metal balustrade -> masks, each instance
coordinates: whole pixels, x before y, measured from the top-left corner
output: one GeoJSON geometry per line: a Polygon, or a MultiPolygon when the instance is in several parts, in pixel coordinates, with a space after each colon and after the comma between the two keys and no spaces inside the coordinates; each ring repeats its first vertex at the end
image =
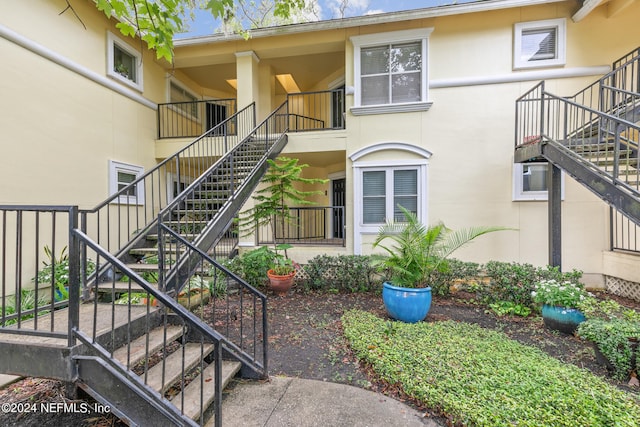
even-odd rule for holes
{"type": "Polygon", "coordinates": [[[570,97],[560,97],[545,91],[545,82],[540,82],[516,101],[516,116],[515,137],[516,161],[524,161],[543,157],[558,165],[612,206],[610,226],[611,249],[637,250],[636,224],[640,223],[638,212],[640,208],[640,151],[638,146],[640,141],[640,71],[640,48],[619,59],[614,62],[612,71],[594,83],[570,97]]]}
{"type": "Polygon", "coordinates": [[[289,213],[292,219],[284,224],[279,224],[274,218],[275,236],[272,227],[266,226],[257,227],[256,234],[257,244],[261,245],[277,243],[289,243],[299,245],[316,245],[345,246],[346,242],[345,235],[345,208],[341,206],[306,206],[304,207],[288,207],[289,213]]]}
{"type": "MultiPolygon", "coordinates": [[[[214,128],[234,115],[237,111],[237,99],[216,99],[214,100],[207,100],[187,102],[177,102],[158,104],[157,116],[158,134],[158,139],[173,138],[195,138],[214,128]]],[[[233,126],[230,126],[229,134],[235,134],[233,126]]]]}

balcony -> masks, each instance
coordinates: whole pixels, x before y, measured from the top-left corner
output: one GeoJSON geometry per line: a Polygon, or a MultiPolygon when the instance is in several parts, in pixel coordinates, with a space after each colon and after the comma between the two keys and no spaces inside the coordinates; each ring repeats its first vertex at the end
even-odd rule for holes
{"type": "MultiPolygon", "coordinates": [[[[158,139],[183,138],[196,138],[234,114],[237,110],[237,99],[219,99],[201,101],[168,103],[158,105],[157,117],[158,125],[158,139]]],[[[298,132],[345,129],[345,116],[344,89],[337,89],[328,91],[306,92],[287,94],[288,106],[287,112],[284,114],[288,119],[289,132],[298,132]]]]}
{"type": "Polygon", "coordinates": [[[284,224],[275,224],[275,232],[268,226],[258,227],[256,235],[258,245],[267,245],[275,243],[288,243],[298,245],[329,246],[345,246],[345,206],[315,206],[311,207],[289,207],[289,213],[294,219],[284,224]]]}

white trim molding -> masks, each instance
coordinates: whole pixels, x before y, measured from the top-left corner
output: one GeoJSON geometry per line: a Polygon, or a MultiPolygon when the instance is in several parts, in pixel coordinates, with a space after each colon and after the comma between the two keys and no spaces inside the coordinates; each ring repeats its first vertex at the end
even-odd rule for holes
{"type": "Polygon", "coordinates": [[[37,55],[73,72],[94,82],[104,87],[120,94],[153,110],[157,110],[157,104],[147,99],[137,92],[121,85],[103,75],[97,73],[53,51],[46,47],[27,38],[0,24],[0,37],[5,39],[37,55]]]}
{"type": "Polygon", "coordinates": [[[370,145],[352,153],[349,157],[352,162],[353,174],[353,193],[354,197],[353,218],[353,224],[354,254],[362,254],[362,235],[377,234],[380,224],[364,224],[362,220],[363,214],[362,198],[363,194],[363,172],[372,171],[380,171],[391,172],[395,170],[412,169],[417,171],[417,215],[421,222],[426,224],[428,217],[428,190],[427,183],[428,161],[432,153],[420,147],[411,144],[398,142],[387,142],[370,145]],[[360,160],[369,154],[388,150],[409,152],[417,155],[421,158],[397,160],[373,161],[360,160]]]}
{"type": "Polygon", "coordinates": [[[106,50],[107,54],[107,68],[106,72],[108,76],[141,92],[143,91],[143,67],[142,54],[111,32],[107,31],[107,46],[106,50]],[[115,50],[116,48],[133,59],[132,70],[118,71],[115,62],[115,50]]]}
{"type": "MultiPolygon", "coordinates": [[[[434,28],[423,28],[355,36],[349,37],[354,48],[353,56],[354,68],[354,104],[350,109],[351,113],[355,115],[377,114],[420,111],[427,111],[433,103],[428,102],[428,72],[429,68],[428,49],[428,39],[434,28]],[[420,81],[420,100],[412,102],[393,103],[391,99],[384,103],[371,105],[362,105],[362,83],[361,52],[363,48],[389,45],[404,42],[419,42],[421,58],[420,81]]],[[[391,91],[391,84],[387,90],[391,91]]],[[[392,74],[392,69],[387,71],[392,74]]]]}
{"type": "Polygon", "coordinates": [[[513,57],[513,68],[517,69],[551,67],[564,66],[566,62],[566,19],[562,18],[518,23],[514,24],[513,57]],[[524,42],[524,33],[529,32],[528,36],[531,40],[524,42]],[[553,47],[547,52],[545,48],[550,45],[553,47]]]}

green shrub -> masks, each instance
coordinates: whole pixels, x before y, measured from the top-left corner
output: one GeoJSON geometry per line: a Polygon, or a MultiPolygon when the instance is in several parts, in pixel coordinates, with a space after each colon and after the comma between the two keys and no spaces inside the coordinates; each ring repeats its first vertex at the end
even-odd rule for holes
{"type": "Polygon", "coordinates": [[[582,272],[575,270],[571,272],[563,273],[556,267],[535,267],[530,264],[509,263],[494,261],[490,261],[485,266],[486,275],[490,278],[490,284],[482,289],[481,296],[485,303],[489,304],[506,301],[532,308],[536,307],[532,297],[532,293],[535,289],[535,283],[544,280],[555,280],[559,282],[569,281],[576,284],[582,276],[582,272]]]}
{"type": "Polygon", "coordinates": [[[345,335],[357,356],[368,364],[384,380],[399,387],[409,396],[449,417],[452,425],[495,427],[510,426],[620,426],[637,427],[640,419],[640,400],[633,394],[622,391],[587,371],[553,358],[536,348],[518,343],[501,333],[463,322],[446,321],[409,324],[381,319],[369,313],[353,310],[341,317],[345,335]]]}
{"type": "MultiPolygon", "coordinates": [[[[625,380],[633,368],[634,349],[630,339],[640,342],[640,313],[632,309],[627,308],[612,300],[598,300],[591,298],[580,303],[578,307],[585,315],[587,319],[578,326],[577,333],[580,337],[592,341],[610,364],[615,378],[621,380],[625,380]]],[[[636,370],[639,365],[640,353],[640,348],[636,344],[635,349],[636,370]]]]}
{"type": "Polygon", "coordinates": [[[277,256],[275,252],[266,247],[263,247],[248,251],[234,258],[225,266],[231,271],[246,281],[247,283],[256,288],[264,288],[268,282],[267,272],[274,263],[277,256]]]}
{"type": "Polygon", "coordinates": [[[304,266],[304,270],[308,278],[304,283],[305,290],[317,290],[329,292],[365,292],[380,289],[382,280],[377,277],[376,270],[371,264],[371,258],[368,256],[352,255],[340,255],[336,256],[322,255],[318,255],[312,259],[304,266]]]}
{"type": "Polygon", "coordinates": [[[450,286],[457,280],[468,280],[479,276],[480,272],[480,265],[472,262],[465,262],[455,259],[447,259],[443,269],[432,273],[430,286],[431,286],[433,295],[448,295],[450,292],[450,286]]]}

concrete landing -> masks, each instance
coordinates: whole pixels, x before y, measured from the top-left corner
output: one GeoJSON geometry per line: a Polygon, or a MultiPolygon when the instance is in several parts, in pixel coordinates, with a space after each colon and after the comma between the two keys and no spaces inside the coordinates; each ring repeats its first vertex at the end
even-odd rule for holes
{"type": "Polygon", "coordinates": [[[384,395],[352,386],[327,382],[285,377],[271,377],[269,382],[239,380],[229,392],[225,394],[222,406],[223,422],[224,427],[283,427],[287,426],[304,427],[320,426],[324,427],[335,426],[371,427],[375,426],[394,427],[439,427],[436,422],[423,416],[420,412],[402,403],[384,395]]]}

